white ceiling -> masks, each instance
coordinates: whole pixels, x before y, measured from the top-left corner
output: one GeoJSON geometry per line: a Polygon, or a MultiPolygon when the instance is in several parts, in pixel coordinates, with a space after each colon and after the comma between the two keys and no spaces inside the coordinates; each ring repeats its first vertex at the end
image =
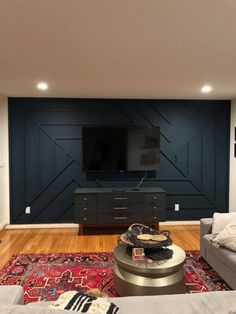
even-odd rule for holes
{"type": "Polygon", "coordinates": [[[87,0],[0,0],[0,93],[10,96],[83,97],[142,98],[214,98],[231,99],[236,97],[236,0],[87,0]],[[47,81],[50,87],[47,92],[36,91],[35,85],[39,81],[47,81]],[[213,85],[213,92],[207,96],[200,93],[201,86],[207,83],[213,85]]]}

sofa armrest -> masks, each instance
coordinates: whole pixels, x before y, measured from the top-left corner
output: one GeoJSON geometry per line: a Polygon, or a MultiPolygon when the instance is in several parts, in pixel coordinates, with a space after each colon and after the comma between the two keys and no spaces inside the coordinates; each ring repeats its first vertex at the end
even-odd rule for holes
{"type": "Polygon", "coordinates": [[[23,305],[24,304],[24,300],[23,296],[24,292],[23,287],[18,285],[7,285],[5,286],[0,286],[0,304],[19,304],[23,305]]]}
{"type": "Polygon", "coordinates": [[[204,235],[209,234],[210,234],[212,230],[213,220],[213,218],[204,218],[200,220],[200,240],[204,235]]]}

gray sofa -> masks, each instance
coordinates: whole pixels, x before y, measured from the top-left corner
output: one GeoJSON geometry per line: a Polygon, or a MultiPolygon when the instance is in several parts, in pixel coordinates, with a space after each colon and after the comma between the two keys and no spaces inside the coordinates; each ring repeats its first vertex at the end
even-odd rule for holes
{"type": "Polygon", "coordinates": [[[200,253],[202,257],[206,260],[211,267],[215,269],[218,273],[224,280],[232,289],[236,289],[236,253],[228,249],[221,247],[217,244],[211,241],[213,237],[211,233],[212,229],[213,219],[211,218],[205,218],[200,220],[200,253]]]}
{"type": "MultiPolygon", "coordinates": [[[[236,291],[224,291],[222,292],[210,292],[191,294],[165,295],[155,296],[126,297],[114,298],[109,299],[120,308],[119,314],[128,314],[132,313],[139,314],[159,314],[197,314],[195,313],[207,314],[211,313],[218,314],[236,314],[236,291]]],[[[70,312],[66,310],[49,309],[49,302],[41,302],[31,303],[27,305],[23,305],[23,290],[21,286],[0,286],[0,314],[51,314],[67,314],[70,312]]]]}

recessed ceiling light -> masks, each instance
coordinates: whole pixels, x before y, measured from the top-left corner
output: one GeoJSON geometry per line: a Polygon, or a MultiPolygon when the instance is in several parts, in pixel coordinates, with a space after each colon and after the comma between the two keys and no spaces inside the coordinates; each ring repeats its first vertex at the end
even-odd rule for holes
{"type": "Polygon", "coordinates": [[[208,93],[212,91],[212,87],[209,85],[205,85],[201,88],[201,92],[204,93],[208,93]]]}
{"type": "Polygon", "coordinates": [[[48,84],[44,82],[40,82],[37,84],[37,88],[40,90],[44,91],[48,89],[48,84]]]}

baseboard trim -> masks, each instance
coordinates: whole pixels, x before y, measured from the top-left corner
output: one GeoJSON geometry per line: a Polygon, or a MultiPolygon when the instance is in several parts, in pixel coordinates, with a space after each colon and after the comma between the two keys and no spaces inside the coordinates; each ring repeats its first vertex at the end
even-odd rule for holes
{"type": "Polygon", "coordinates": [[[7,224],[6,222],[2,222],[0,225],[0,231],[4,229],[5,229],[5,228],[7,224]]]}
{"type": "MultiPolygon", "coordinates": [[[[5,224],[5,229],[42,229],[46,228],[50,229],[57,228],[78,228],[78,224],[70,223],[63,223],[61,224],[23,224],[19,225],[13,224],[5,224]]],[[[200,221],[166,221],[164,222],[160,222],[160,226],[171,225],[199,225],[200,223],[200,221]]]]}
{"type": "Polygon", "coordinates": [[[64,223],[60,224],[22,224],[18,225],[14,224],[9,224],[5,226],[5,229],[42,229],[46,228],[50,229],[63,228],[78,228],[78,224],[68,223],[64,223]]]}
{"type": "Polygon", "coordinates": [[[171,225],[200,225],[200,220],[192,220],[190,221],[167,221],[158,223],[160,224],[160,226],[171,225]]]}

